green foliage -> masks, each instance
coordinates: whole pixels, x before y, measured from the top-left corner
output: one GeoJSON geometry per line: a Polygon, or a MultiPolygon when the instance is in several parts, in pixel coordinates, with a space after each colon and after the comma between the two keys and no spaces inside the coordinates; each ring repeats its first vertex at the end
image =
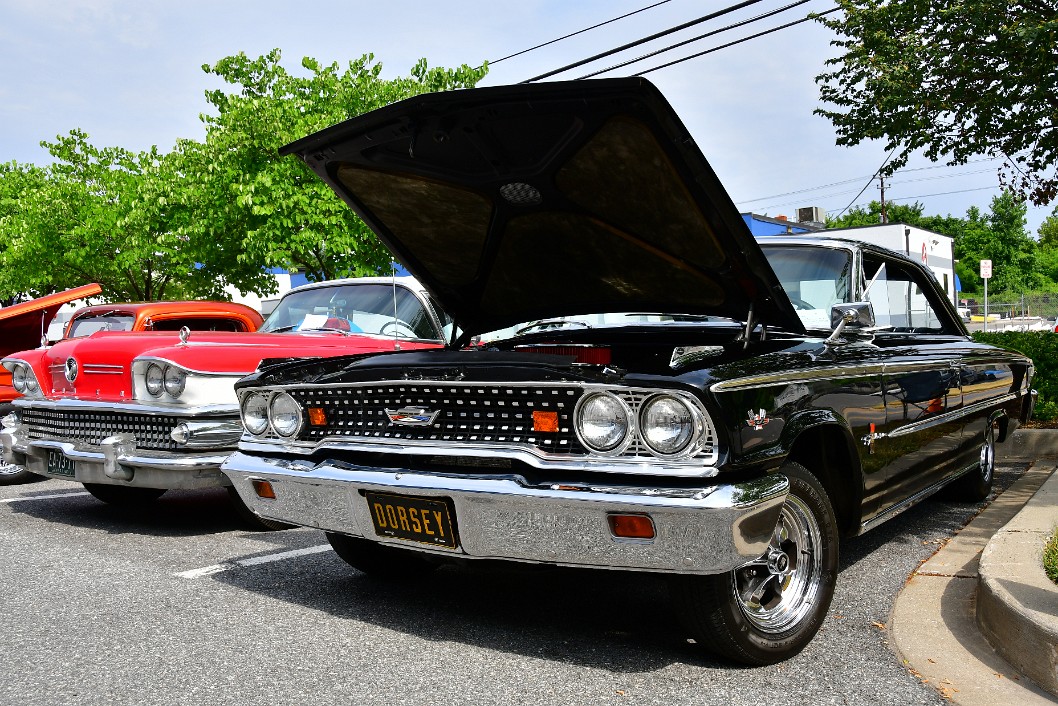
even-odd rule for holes
{"type": "Polygon", "coordinates": [[[839,35],[832,43],[841,53],[826,63],[831,70],[816,77],[823,101],[834,106],[814,111],[830,119],[837,129],[839,145],[854,145],[866,140],[885,140],[886,149],[896,150],[884,173],[890,174],[905,165],[910,154],[920,149],[933,161],[945,156],[950,164],[963,164],[972,156],[983,154],[1006,158],[1002,176],[1009,187],[1039,206],[1058,197],[1058,135],[1054,97],[1057,93],[1058,7],[1053,0],[1035,0],[1015,3],[1008,0],[971,0],[955,3],[938,0],[837,0],[843,13],[818,20],[839,35]]]}
{"type": "Polygon", "coordinates": [[[1055,531],[1044,546],[1042,557],[1045,573],[1052,582],[1058,584],[1058,531],[1055,531]]]}
{"type": "Polygon", "coordinates": [[[1058,249],[1058,206],[1052,212],[1041,224],[1038,230],[1039,239],[1039,243],[1042,248],[1058,249]]]}
{"type": "Polygon", "coordinates": [[[12,163],[0,165],[0,298],[29,292],[35,295],[99,281],[108,300],[139,300],[193,297],[223,298],[226,285],[266,294],[275,288],[266,267],[304,268],[312,280],[389,271],[390,255],[358,217],[296,158],[277,156],[280,146],[358,114],[419,93],[473,87],[488,69],[430,69],[422,59],[406,78],[381,79],[381,66],[368,54],[342,68],[303,59],[304,76],[294,76],[281,67],[278,49],[262,57],[230,56],[203,70],[224,80],[233,91],[209,90],[205,97],[216,113],[201,116],[207,130],[204,142],[183,139],[167,154],[155,148],[137,154],[119,147],[97,148],[77,129],[45,145],[55,162],[45,167],[12,163]]]}
{"type": "Polygon", "coordinates": [[[1039,394],[1033,418],[1038,421],[1050,421],[1058,419],[1058,334],[1049,332],[1031,331],[1023,332],[1005,331],[1003,332],[975,332],[971,335],[975,341],[992,345],[1019,352],[1031,358],[1035,366],[1036,374],[1032,384],[1039,394]]]}
{"type": "Polygon", "coordinates": [[[188,236],[240,242],[239,262],[256,266],[300,268],[313,280],[388,272],[391,256],[368,227],[297,158],[277,156],[280,146],[334,124],[419,93],[473,87],[487,71],[463,66],[456,69],[429,68],[423,59],[412,69],[410,76],[388,80],[380,78],[382,66],[367,54],[341,68],[336,62],[326,66],[308,57],[301,62],[307,76],[294,76],[280,65],[280,51],[276,50],[254,60],[240,53],[203,68],[236,89],[231,92],[217,90],[206,93],[215,114],[201,116],[208,130],[205,144],[185,142],[177,147],[189,178],[179,198],[198,215],[188,227],[188,236]]]}

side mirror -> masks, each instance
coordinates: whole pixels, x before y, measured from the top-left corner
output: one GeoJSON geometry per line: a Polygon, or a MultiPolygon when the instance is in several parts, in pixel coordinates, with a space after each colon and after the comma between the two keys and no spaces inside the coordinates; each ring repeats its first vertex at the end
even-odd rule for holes
{"type": "Polygon", "coordinates": [[[826,343],[835,343],[839,341],[839,337],[846,327],[851,326],[858,328],[869,328],[877,325],[872,304],[867,302],[833,304],[831,311],[831,320],[832,334],[826,339],[826,343]]]}
{"type": "Polygon", "coordinates": [[[831,328],[836,329],[843,324],[864,328],[874,327],[876,323],[873,306],[870,302],[854,302],[833,305],[831,311],[831,328]]]}

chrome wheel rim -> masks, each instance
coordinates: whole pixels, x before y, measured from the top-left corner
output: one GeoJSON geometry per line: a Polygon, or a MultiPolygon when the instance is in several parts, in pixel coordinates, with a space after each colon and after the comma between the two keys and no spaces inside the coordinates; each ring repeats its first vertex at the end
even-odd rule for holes
{"type": "Polygon", "coordinates": [[[740,609],[749,622],[762,632],[769,634],[781,633],[796,625],[814,609],[821,586],[822,562],[822,531],[814,514],[802,499],[791,495],[787,498],[767,550],[761,557],[738,568],[732,573],[733,587],[740,609]]]}
{"type": "Polygon", "coordinates": [[[986,483],[990,481],[994,471],[995,459],[995,453],[994,430],[990,424],[985,431],[985,437],[980,452],[979,468],[982,480],[986,483]]]}
{"type": "Polygon", "coordinates": [[[0,460],[0,476],[11,476],[19,474],[23,472],[23,467],[19,465],[5,463],[0,460]]]}

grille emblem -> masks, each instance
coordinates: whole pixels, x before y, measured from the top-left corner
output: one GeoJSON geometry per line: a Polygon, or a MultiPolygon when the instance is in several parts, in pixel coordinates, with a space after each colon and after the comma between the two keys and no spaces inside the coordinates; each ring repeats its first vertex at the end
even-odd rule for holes
{"type": "Polygon", "coordinates": [[[64,371],[65,378],[70,382],[74,382],[78,375],[78,366],[77,362],[73,357],[69,357],[65,362],[64,371]]]}
{"type": "Polygon", "coordinates": [[[397,410],[385,409],[386,414],[393,425],[411,426],[428,426],[432,425],[440,413],[440,411],[430,411],[422,407],[405,407],[397,410]]]}

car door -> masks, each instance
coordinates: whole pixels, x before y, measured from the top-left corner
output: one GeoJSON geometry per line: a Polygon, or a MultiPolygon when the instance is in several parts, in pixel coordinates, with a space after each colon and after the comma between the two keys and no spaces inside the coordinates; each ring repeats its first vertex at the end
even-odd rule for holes
{"type": "Polygon", "coordinates": [[[966,376],[962,360],[966,352],[967,341],[940,299],[938,290],[922,271],[897,259],[876,258],[875,262],[864,262],[877,275],[867,295],[873,306],[878,329],[874,343],[885,352],[883,379],[887,423],[884,443],[887,462],[882,508],[891,508],[930,489],[971,462],[974,451],[966,429],[962,383],[966,376]]]}

